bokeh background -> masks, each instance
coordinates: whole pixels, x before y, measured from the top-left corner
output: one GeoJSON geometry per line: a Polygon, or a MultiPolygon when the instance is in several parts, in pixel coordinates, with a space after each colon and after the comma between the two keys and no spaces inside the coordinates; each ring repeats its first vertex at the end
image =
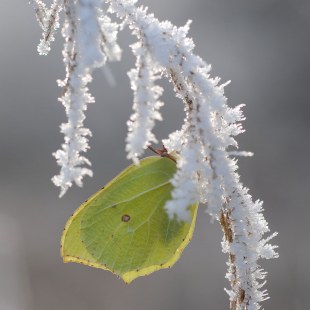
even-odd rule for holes
{"type": "MultiPolygon", "coordinates": [[[[92,269],[78,264],[63,264],[59,254],[59,241],[64,224],[73,211],[88,197],[129,164],[124,151],[124,141],[126,134],[126,121],[131,113],[132,94],[126,73],[135,63],[127,44],[134,41],[127,29],[120,35],[120,43],[124,50],[122,62],[110,66],[117,83],[116,87],[109,87],[101,71],[97,71],[91,89],[97,101],[88,109],[86,124],[94,133],[90,141],[91,148],[87,155],[93,163],[94,177],[86,179],[83,189],[73,187],[61,200],[50,179],[59,170],[51,153],[58,149],[63,140],[58,127],[65,119],[64,109],[57,100],[61,92],[55,80],[64,77],[61,52],[62,40],[59,34],[48,57],[39,56],[35,50],[41,34],[28,1],[12,0],[0,0],[0,7],[0,223],[0,310],[104,310],[211,309],[217,310],[228,309],[228,297],[222,288],[230,286],[224,277],[226,272],[226,255],[222,254],[220,244],[222,235],[219,225],[210,223],[210,219],[201,208],[194,237],[181,259],[171,270],[157,272],[148,277],[137,279],[128,287],[108,272],[92,269]]],[[[232,80],[232,84],[225,89],[231,106],[246,102],[245,114],[247,118],[244,124],[247,131],[239,139],[241,149],[254,151],[255,158],[240,158],[240,172],[244,183],[249,187],[254,198],[264,200],[265,214],[272,231],[279,231],[279,236],[272,242],[279,245],[280,259],[261,262],[269,274],[267,288],[272,298],[263,304],[264,309],[309,309],[310,246],[309,164],[310,144],[309,136],[310,42],[310,0],[193,0],[189,1],[171,0],[141,0],[160,20],[167,19],[180,26],[192,19],[191,35],[196,43],[196,52],[213,65],[213,75],[222,77],[223,81],[232,80]]],[[[183,117],[183,104],[176,99],[168,85],[163,99],[166,103],[163,113],[165,121],[158,124],[156,131],[159,138],[165,138],[169,132],[180,127],[183,117]]]]}

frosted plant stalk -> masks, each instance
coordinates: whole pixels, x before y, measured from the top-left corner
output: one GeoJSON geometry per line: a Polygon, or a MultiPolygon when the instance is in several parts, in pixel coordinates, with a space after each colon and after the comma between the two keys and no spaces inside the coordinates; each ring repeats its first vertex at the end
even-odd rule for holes
{"type": "Polygon", "coordinates": [[[88,104],[94,102],[94,98],[90,95],[87,85],[92,79],[92,73],[95,68],[103,66],[107,60],[113,61],[121,58],[121,50],[116,42],[118,29],[119,25],[111,22],[111,19],[100,10],[104,0],[54,0],[49,10],[41,0],[31,0],[36,12],[37,18],[43,30],[43,38],[38,47],[39,54],[47,54],[50,49],[50,44],[53,39],[54,32],[58,29],[59,11],[64,10],[65,14],[62,32],[65,42],[63,52],[63,58],[66,69],[66,78],[62,81],[58,81],[59,86],[64,88],[63,95],[59,99],[64,106],[67,114],[68,122],[61,125],[61,131],[64,135],[65,142],[60,150],[54,153],[58,164],[61,167],[59,175],[53,177],[53,181],[55,185],[61,187],[60,196],[64,195],[68,188],[72,186],[73,182],[82,187],[82,180],[85,175],[92,176],[92,171],[84,166],[92,163],[86,158],[80,154],[88,150],[88,138],[91,134],[90,130],[83,125],[88,104]]]}
{"type": "Polygon", "coordinates": [[[55,0],[49,10],[41,0],[32,0],[39,23],[43,30],[43,36],[38,49],[41,54],[48,53],[53,36],[59,25],[59,13],[63,10],[65,15],[62,31],[65,41],[63,53],[67,73],[64,80],[58,83],[65,90],[60,100],[65,107],[68,119],[68,123],[61,125],[61,131],[65,136],[65,144],[54,154],[61,169],[60,174],[53,178],[54,183],[61,188],[62,196],[74,182],[81,187],[84,175],[92,175],[92,171],[87,167],[91,163],[81,154],[88,149],[88,137],[91,133],[83,124],[88,103],[95,101],[88,91],[87,84],[91,81],[93,69],[104,65],[108,61],[119,60],[122,52],[117,44],[117,31],[127,24],[138,41],[131,46],[136,59],[136,67],[129,72],[133,94],[133,113],[128,122],[128,134],[126,140],[127,157],[138,164],[139,158],[150,143],[157,141],[153,131],[156,121],[161,120],[160,108],[164,104],[159,99],[164,90],[154,83],[160,78],[165,77],[170,81],[177,97],[183,101],[186,115],[182,128],[172,133],[163,142],[168,151],[177,153],[177,171],[171,181],[174,186],[171,200],[165,205],[169,216],[177,215],[180,220],[187,220],[189,216],[188,206],[197,201],[206,204],[208,213],[221,224],[223,232],[222,250],[228,254],[228,270],[226,276],[232,288],[226,290],[229,296],[231,310],[256,310],[261,308],[261,302],[268,298],[266,290],[262,289],[265,282],[266,273],[260,267],[259,260],[277,257],[276,247],[268,243],[276,234],[263,238],[269,229],[262,213],[262,202],[253,200],[251,196],[241,182],[237,170],[236,156],[250,156],[251,153],[239,152],[235,137],[244,131],[240,123],[244,118],[242,111],[243,104],[233,108],[227,106],[227,99],[224,95],[225,84],[220,84],[220,78],[210,78],[211,67],[198,56],[193,53],[194,45],[193,40],[188,37],[190,22],[179,28],[167,21],[161,22],[148,12],[146,8],[136,6],[137,0],[55,0]],[[121,21],[117,23],[111,21],[109,14],[115,14],[121,21]]]}
{"type": "Polygon", "coordinates": [[[60,24],[59,23],[59,14],[62,9],[61,0],[54,0],[50,8],[48,9],[45,4],[45,3],[40,0],[30,0],[30,2],[33,6],[35,10],[37,19],[40,26],[43,31],[43,37],[40,42],[38,46],[38,51],[40,55],[47,55],[50,50],[50,45],[53,40],[54,42],[54,35],[55,31],[59,28],[60,24]]]}

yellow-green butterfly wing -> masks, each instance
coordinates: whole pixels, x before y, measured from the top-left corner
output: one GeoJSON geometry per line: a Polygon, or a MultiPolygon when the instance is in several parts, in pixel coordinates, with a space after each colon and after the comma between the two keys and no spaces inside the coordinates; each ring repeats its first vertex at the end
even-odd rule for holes
{"type": "Polygon", "coordinates": [[[171,159],[158,157],[149,157],[140,161],[140,166],[131,165],[83,204],[73,215],[66,224],[61,241],[61,254],[65,262],[75,262],[111,271],[120,277],[128,284],[139,276],[147,275],[157,270],[170,267],[178,260],[183,250],[191,239],[194,228],[198,204],[190,206],[192,217],[192,222],[180,222],[175,218],[170,220],[163,206],[171,197],[172,186],[169,181],[176,171],[176,165],[171,159]]]}

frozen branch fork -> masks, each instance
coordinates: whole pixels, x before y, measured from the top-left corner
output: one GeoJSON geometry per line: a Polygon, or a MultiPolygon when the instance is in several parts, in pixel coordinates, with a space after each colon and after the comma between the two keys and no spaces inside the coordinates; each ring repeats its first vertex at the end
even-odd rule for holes
{"type": "Polygon", "coordinates": [[[54,0],[49,9],[41,0],[31,0],[44,34],[38,47],[39,54],[47,54],[54,39],[54,33],[59,26],[59,13],[64,12],[62,31],[64,39],[63,57],[66,68],[66,77],[58,83],[63,89],[63,94],[60,99],[66,110],[68,122],[61,125],[61,132],[65,135],[63,147],[54,154],[60,167],[60,173],[52,179],[55,185],[61,187],[61,197],[74,182],[81,187],[84,175],[92,176],[92,172],[87,166],[91,164],[82,154],[88,150],[88,138],[91,134],[90,130],[84,127],[85,111],[94,98],[90,95],[87,85],[92,79],[92,73],[95,68],[102,67],[109,61],[121,60],[121,50],[117,43],[117,34],[124,26],[128,26],[138,41],[131,46],[136,59],[136,67],[128,73],[133,91],[133,113],[128,122],[128,132],[126,148],[129,158],[138,164],[139,158],[150,143],[158,143],[153,131],[156,122],[162,119],[160,109],[164,103],[160,100],[163,90],[155,81],[165,76],[170,81],[177,97],[183,101],[186,113],[182,128],[172,133],[163,142],[169,152],[175,152],[178,157],[177,166],[178,170],[172,180],[174,187],[171,200],[165,205],[169,216],[177,215],[180,220],[187,220],[189,216],[188,206],[197,201],[206,204],[208,213],[220,223],[224,234],[222,244],[223,252],[228,254],[228,271],[226,276],[231,285],[230,290],[226,290],[230,299],[230,309],[260,309],[260,303],[269,297],[263,288],[266,274],[257,262],[262,258],[267,259],[277,257],[276,248],[267,242],[277,234],[262,238],[269,230],[268,225],[262,213],[262,202],[254,201],[239,179],[236,155],[250,155],[249,153],[227,150],[239,147],[234,137],[244,131],[240,123],[244,118],[241,110],[242,105],[232,108],[227,105],[227,99],[224,95],[225,84],[220,85],[220,78],[210,78],[210,66],[198,56],[193,53],[194,44],[191,38],[187,37],[190,23],[178,28],[167,21],[161,22],[148,12],[146,8],[136,6],[136,0],[54,0]],[[112,22],[111,15],[117,20],[112,22]]]}

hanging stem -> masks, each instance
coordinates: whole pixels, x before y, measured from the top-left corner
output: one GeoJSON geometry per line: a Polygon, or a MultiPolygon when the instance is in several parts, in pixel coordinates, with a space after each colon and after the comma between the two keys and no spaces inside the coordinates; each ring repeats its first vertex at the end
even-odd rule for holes
{"type": "MultiPolygon", "coordinates": [[[[248,303],[244,304],[245,296],[245,290],[239,287],[237,281],[237,269],[235,263],[236,258],[234,254],[230,253],[228,254],[230,273],[232,277],[230,281],[231,287],[234,288],[237,293],[234,298],[230,302],[230,310],[236,310],[242,308],[246,310],[248,309],[248,303]],[[237,289],[236,290],[236,286],[238,286],[237,289]]],[[[230,217],[231,211],[223,208],[220,214],[220,221],[219,221],[223,231],[225,240],[230,244],[234,243],[233,242],[233,235],[232,222],[230,217]]]]}
{"type": "Polygon", "coordinates": [[[176,161],[175,157],[174,157],[170,154],[168,152],[164,145],[163,145],[161,149],[156,149],[149,145],[148,148],[149,149],[155,153],[162,157],[165,157],[170,159],[176,163],[176,161]]]}

